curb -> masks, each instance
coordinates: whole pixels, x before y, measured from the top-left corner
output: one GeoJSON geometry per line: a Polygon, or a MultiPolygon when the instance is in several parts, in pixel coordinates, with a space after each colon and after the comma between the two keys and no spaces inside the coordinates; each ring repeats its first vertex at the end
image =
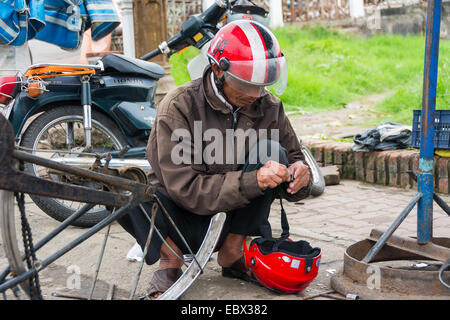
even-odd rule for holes
{"type": "MultiPolygon", "coordinates": [[[[335,165],[339,168],[341,178],[362,181],[369,183],[402,188],[407,189],[417,188],[417,184],[409,175],[407,171],[417,172],[419,160],[419,151],[408,149],[365,152],[352,150],[352,143],[323,140],[303,139],[304,144],[308,147],[320,167],[335,165]]],[[[433,172],[434,178],[434,191],[439,193],[450,194],[450,158],[439,157],[435,155],[433,172]]]]}

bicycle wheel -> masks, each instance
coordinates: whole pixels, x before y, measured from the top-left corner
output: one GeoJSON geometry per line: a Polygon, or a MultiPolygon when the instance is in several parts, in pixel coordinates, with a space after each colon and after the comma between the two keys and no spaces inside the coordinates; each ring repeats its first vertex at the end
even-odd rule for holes
{"type": "MultiPolygon", "coordinates": [[[[127,206],[120,208],[98,224],[87,231],[60,249],[43,259],[39,259],[39,265],[31,268],[26,268],[23,262],[24,255],[20,253],[17,239],[15,234],[14,215],[12,193],[0,190],[0,197],[3,201],[3,206],[0,207],[0,230],[2,234],[4,247],[9,264],[9,267],[1,273],[0,280],[0,292],[4,292],[19,285],[24,292],[30,297],[30,287],[27,280],[34,276],[85,241],[89,238],[103,229],[108,227],[123,214],[122,210],[128,210],[127,206]],[[7,274],[11,274],[13,278],[5,279],[7,274]]],[[[162,295],[157,299],[162,300],[167,300],[178,299],[190,286],[197,278],[205,267],[217,244],[226,217],[226,213],[219,213],[213,217],[202,244],[191,263],[184,268],[182,276],[162,295]]],[[[59,227],[52,231],[35,245],[36,252],[51,241],[69,225],[69,221],[65,221],[59,227]]],[[[106,233],[97,263],[96,276],[99,270],[109,232],[106,232],[106,233]]],[[[129,299],[135,299],[135,289],[139,280],[141,270],[143,265],[143,260],[136,278],[129,299]]],[[[76,213],[67,219],[73,219],[74,215],[79,215],[81,211],[87,212],[93,205],[85,205],[76,213]]],[[[90,298],[95,287],[96,275],[93,281],[91,294],[83,298],[88,299],[90,298]]],[[[149,230],[149,239],[153,231],[159,232],[153,227],[149,230]]]]}

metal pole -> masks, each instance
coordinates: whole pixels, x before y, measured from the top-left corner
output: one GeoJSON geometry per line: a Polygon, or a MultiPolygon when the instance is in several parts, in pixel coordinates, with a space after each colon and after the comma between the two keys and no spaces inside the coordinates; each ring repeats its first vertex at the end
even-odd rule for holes
{"type": "Polygon", "coordinates": [[[422,198],[422,193],[417,193],[400,214],[387,230],[383,234],[380,238],[374,245],[363,259],[361,262],[368,263],[375,257],[385,244],[390,237],[397,229],[407,216],[414,207],[417,202],[422,198]]]}
{"type": "Polygon", "coordinates": [[[419,244],[424,244],[432,240],[433,201],[433,185],[434,129],[434,115],[436,100],[436,94],[438,67],[439,41],[440,35],[441,0],[429,0],[427,8],[427,20],[424,70],[422,108],[421,117],[422,118],[421,127],[420,159],[417,177],[418,183],[418,192],[424,194],[418,203],[417,234],[417,240],[419,244]]]}

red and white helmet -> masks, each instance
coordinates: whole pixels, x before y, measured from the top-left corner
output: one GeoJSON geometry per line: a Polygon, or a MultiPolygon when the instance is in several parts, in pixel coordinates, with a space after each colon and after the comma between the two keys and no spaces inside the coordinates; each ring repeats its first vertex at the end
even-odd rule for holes
{"type": "Polygon", "coordinates": [[[263,90],[249,90],[249,86],[265,87],[269,86],[274,89],[276,94],[283,94],[287,81],[287,67],[285,58],[280,49],[279,43],[274,35],[268,28],[257,22],[248,20],[236,20],[226,25],[220,29],[211,42],[208,52],[208,57],[222,69],[225,73],[225,82],[230,86],[248,95],[252,95],[252,92],[257,92],[258,97],[263,90]]]}
{"type": "Polygon", "coordinates": [[[244,253],[246,265],[252,272],[260,284],[274,291],[281,293],[295,293],[305,289],[316,277],[318,273],[321,256],[321,248],[312,248],[307,241],[292,241],[280,239],[269,239],[260,237],[252,240],[249,248],[244,240],[244,253]]]}

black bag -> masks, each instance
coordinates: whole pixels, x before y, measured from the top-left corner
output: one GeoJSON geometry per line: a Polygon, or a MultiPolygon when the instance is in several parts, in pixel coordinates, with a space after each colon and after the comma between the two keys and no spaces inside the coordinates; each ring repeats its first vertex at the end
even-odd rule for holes
{"type": "Polygon", "coordinates": [[[354,143],[352,147],[353,151],[360,151],[369,152],[375,150],[389,150],[402,149],[410,147],[411,141],[411,128],[402,124],[390,122],[383,122],[373,129],[370,129],[356,135],[353,139],[354,143]]]}

